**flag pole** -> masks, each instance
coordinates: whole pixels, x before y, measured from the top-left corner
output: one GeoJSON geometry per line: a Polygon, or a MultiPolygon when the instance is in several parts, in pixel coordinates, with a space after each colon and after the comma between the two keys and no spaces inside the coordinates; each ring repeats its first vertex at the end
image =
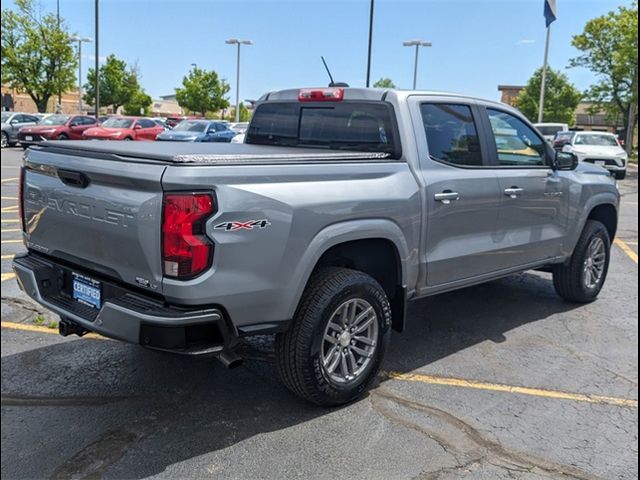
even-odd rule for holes
{"type": "Polygon", "coordinates": [[[542,73],[541,86],[539,105],[538,116],[538,123],[543,123],[543,118],[545,97],[546,83],[546,79],[548,60],[548,56],[550,39],[550,35],[551,25],[547,26],[545,49],[544,56],[544,61],[542,73]]]}

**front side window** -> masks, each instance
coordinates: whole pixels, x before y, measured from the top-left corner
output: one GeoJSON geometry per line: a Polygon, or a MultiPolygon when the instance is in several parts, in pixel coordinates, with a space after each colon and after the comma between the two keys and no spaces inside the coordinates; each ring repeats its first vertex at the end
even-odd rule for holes
{"type": "Polygon", "coordinates": [[[520,119],[509,113],[497,110],[487,109],[497,151],[498,162],[500,166],[546,166],[546,153],[545,141],[535,133],[533,129],[520,119]]]}
{"type": "Polygon", "coordinates": [[[422,104],[421,110],[430,156],[435,160],[462,166],[482,166],[483,162],[478,134],[470,106],[466,105],[446,104],[422,104]]]}

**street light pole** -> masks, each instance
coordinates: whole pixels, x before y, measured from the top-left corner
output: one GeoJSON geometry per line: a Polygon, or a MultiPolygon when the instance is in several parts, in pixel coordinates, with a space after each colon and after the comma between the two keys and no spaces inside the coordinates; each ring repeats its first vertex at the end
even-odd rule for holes
{"type": "Polygon", "coordinates": [[[372,49],[373,30],[374,10],[374,0],[371,0],[370,3],[369,25],[368,46],[367,63],[366,82],[366,87],[369,88],[370,84],[371,63],[372,49]]]}
{"type": "Polygon", "coordinates": [[[236,77],[236,93],[235,116],[235,121],[236,123],[240,121],[240,81],[240,55],[241,45],[251,45],[254,43],[250,40],[229,39],[224,43],[232,45],[237,45],[237,54],[236,77]]]}
{"type": "Polygon", "coordinates": [[[82,95],[82,43],[85,42],[89,43],[93,40],[91,38],[87,37],[72,36],[70,39],[72,41],[77,41],[78,43],[78,98],[78,112],[81,114],[83,110],[82,95]]]}
{"type": "Polygon", "coordinates": [[[97,120],[99,116],[100,102],[99,79],[99,0],[95,0],[95,84],[94,88],[95,92],[95,98],[94,102],[95,106],[95,117],[97,120]]]}
{"type": "Polygon", "coordinates": [[[415,47],[414,69],[413,80],[413,90],[417,89],[416,88],[417,82],[418,60],[419,56],[418,57],[420,47],[431,47],[433,43],[417,40],[403,42],[403,46],[408,47],[415,47]]]}

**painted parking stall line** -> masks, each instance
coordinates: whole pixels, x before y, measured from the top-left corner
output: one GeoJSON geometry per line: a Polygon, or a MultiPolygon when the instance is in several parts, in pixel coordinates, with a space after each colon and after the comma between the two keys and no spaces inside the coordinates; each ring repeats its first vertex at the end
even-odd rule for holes
{"type": "Polygon", "coordinates": [[[638,265],[638,254],[630,247],[628,243],[624,241],[619,239],[615,239],[614,243],[634,262],[638,265]]]}

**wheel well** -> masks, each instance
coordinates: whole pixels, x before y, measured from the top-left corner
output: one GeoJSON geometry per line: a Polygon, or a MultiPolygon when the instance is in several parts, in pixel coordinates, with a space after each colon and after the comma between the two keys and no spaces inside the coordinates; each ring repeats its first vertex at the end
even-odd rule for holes
{"type": "Polygon", "coordinates": [[[326,267],[342,267],[360,271],[369,275],[381,285],[388,297],[392,308],[392,328],[397,331],[402,331],[404,327],[406,296],[406,290],[402,284],[402,268],[398,251],[393,243],[386,239],[363,239],[339,244],[332,247],[325,252],[318,261],[314,271],[326,267]]]}
{"type": "Polygon", "coordinates": [[[618,219],[617,212],[614,206],[610,204],[603,204],[597,206],[592,209],[588,217],[588,219],[599,221],[607,228],[610,238],[612,242],[616,235],[618,219]]]}

